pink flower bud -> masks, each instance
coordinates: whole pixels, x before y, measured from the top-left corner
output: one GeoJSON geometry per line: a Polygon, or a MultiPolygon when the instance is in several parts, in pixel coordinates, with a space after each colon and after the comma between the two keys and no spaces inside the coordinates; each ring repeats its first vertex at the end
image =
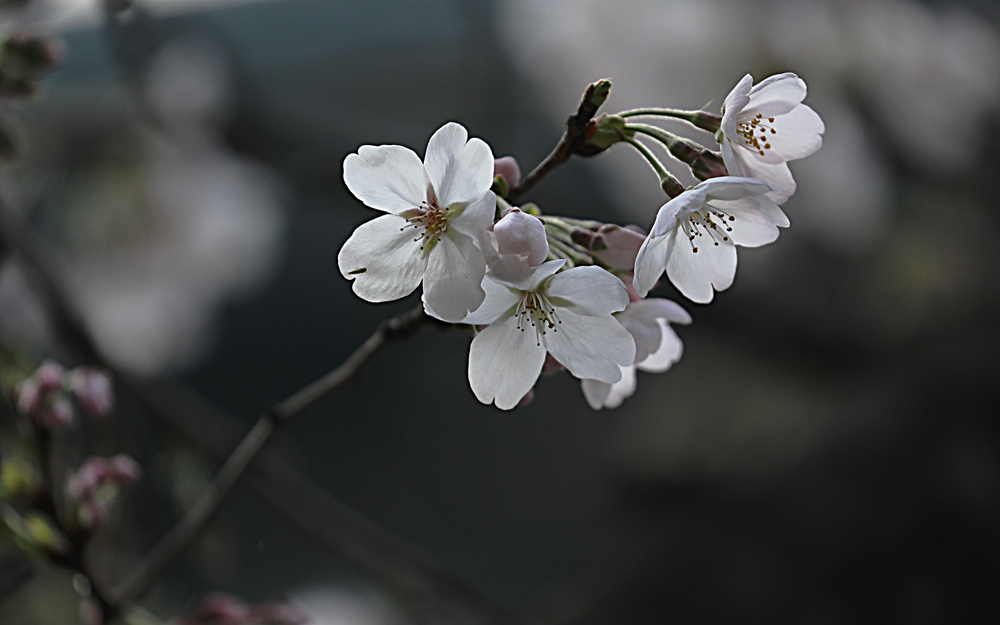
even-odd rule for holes
{"type": "Polygon", "coordinates": [[[96,417],[106,417],[111,413],[114,403],[114,397],[110,378],[107,373],[99,369],[86,367],[81,367],[72,371],[70,375],[70,387],[80,404],[89,415],[96,417]]]}
{"type": "Polygon", "coordinates": [[[511,156],[506,156],[494,160],[494,175],[503,175],[510,188],[516,187],[520,184],[521,173],[517,162],[515,158],[511,156]]]}
{"type": "Polygon", "coordinates": [[[610,268],[620,270],[632,270],[639,250],[646,237],[645,234],[629,228],[624,228],[611,224],[606,224],[600,228],[591,244],[591,251],[593,255],[610,268]]]}
{"type": "Polygon", "coordinates": [[[38,384],[34,378],[27,378],[18,385],[15,391],[15,400],[19,411],[25,415],[34,415],[40,408],[42,400],[42,395],[38,384]]]}
{"type": "Polygon", "coordinates": [[[251,610],[247,604],[237,597],[221,593],[217,593],[205,597],[188,616],[181,619],[177,625],[250,625],[251,610]]]}
{"type": "Polygon", "coordinates": [[[62,387],[63,377],[65,374],[65,369],[59,364],[54,361],[48,360],[43,363],[36,372],[34,376],[38,383],[42,393],[48,393],[58,390],[62,387]]]}
{"type": "Polygon", "coordinates": [[[304,625],[313,619],[299,606],[286,599],[280,599],[254,608],[250,617],[250,623],[264,625],[304,625]]]}
{"type": "Polygon", "coordinates": [[[132,458],[125,454],[118,454],[111,459],[109,467],[109,472],[111,480],[120,485],[127,485],[135,482],[139,480],[142,472],[139,464],[132,458]]]}
{"type": "Polygon", "coordinates": [[[65,395],[59,394],[52,399],[48,404],[43,406],[38,415],[39,422],[45,427],[53,430],[63,428],[72,425],[74,418],[74,412],[72,404],[65,395]]]}
{"type": "Polygon", "coordinates": [[[549,375],[563,370],[566,368],[554,358],[550,353],[546,353],[546,357],[543,364],[542,373],[544,375],[549,375]]]}
{"type": "Polygon", "coordinates": [[[529,405],[533,400],[535,396],[534,388],[532,388],[524,395],[518,403],[518,406],[521,407],[529,405]]]}
{"type": "Polygon", "coordinates": [[[104,458],[93,457],[84,461],[78,470],[69,476],[66,487],[68,498],[79,502],[92,497],[99,487],[108,480],[111,468],[109,464],[104,458]]]}
{"type": "Polygon", "coordinates": [[[497,242],[498,250],[501,255],[515,255],[526,259],[528,265],[534,267],[544,262],[550,252],[544,226],[540,220],[515,208],[510,211],[499,221],[494,226],[494,232],[497,242]]]}

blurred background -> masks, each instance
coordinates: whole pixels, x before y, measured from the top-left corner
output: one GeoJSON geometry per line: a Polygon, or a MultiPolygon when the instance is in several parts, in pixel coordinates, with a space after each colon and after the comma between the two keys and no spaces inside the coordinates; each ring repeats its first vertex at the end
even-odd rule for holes
{"type": "MultiPolygon", "coordinates": [[[[587,82],[612,79],[608,113],[640,106],[717,109],[740,77],[794,71],[809,83],[807,102],[827,122],[822,150],[790,166],[800,189],[784,207],[793,224],[773,246],[741,252],[737,282],[708,306],[691,305],[665,283],[656,294],[681,301],[695,322],[679,329],[685,357],[664,375],[639,374],[638,393],[617,410],[592,412],[570,375],[542,378],[532,404],[507,413],[477,403],[465,379],[469,337],[431,329],[378,355],[359,381],[285,427],[275,447],[282,453],[240,486],[204,537],[167,571],[145,605],[166,620],[181,613],[206,589],[226,590],[258,602],[283,592],[300,598],[326,625],[493,622],[494,616],[443,586],[404,583],[351,554],[324,519],[339,508],[319,488],[421,549],[490,604],[549,623],[985,623],[1000,612],[1000,424],[997,407],[1000,364],[1000,176],[1000,5],[993,1],[841,0],[426,0],[141,1],[127,18],[104,27],[97,3],[53,0],[6,10],[9,24],[61,34],[67,55],[38,100],[1,113],[20,139],[20,157],[0,172],[5,191],[59,258],[59,274],[102,354],[189,418],[178,424],[122,390],[114,421],[89,428],[73,454],[129,452],[146,471],[101,536],[107,576],[115,580],[167,529],[219,466],[210,449],[225,451],[259,412],[340,363],[380,321],[415,305],[417,298],[376,306],[357,299],[336,268],[337,251],[356,226],[373,216],[342,184],[341,160],[361,144],[403,143],[421,153],[431,132],[453,119],[528,170],[552,149],[587,82]],[[311,480],[283,490],[281,475],[311,480]]],[[[546,212],[648,227],[663,200],[655,178],[634,151],[617,147],[598,159],[569,162],[526,195],[546,212]]],[[[25,354],[54,354],[74,364],[23,265],[7,257],[0,266],[0,339],[25,354]]],[[[0,602],[0,622],[21,625],[76,622],[76,599],[67,574],[41,565],[32,581],[0,602]]]]}

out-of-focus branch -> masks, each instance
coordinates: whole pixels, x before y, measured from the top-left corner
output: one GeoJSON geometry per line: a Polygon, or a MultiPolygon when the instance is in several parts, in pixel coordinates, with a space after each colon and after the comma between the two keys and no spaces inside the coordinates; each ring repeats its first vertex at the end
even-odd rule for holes
{"type": "Polygon", "coordinates": [[[186,546],[191,543],[214,516],[236,482],[268,441],[279,425],[295,416],[352,378],[368,360],[387,344],[412,335],[428,318],[423,311],[422,304],[413,309],[381,323],[376,331],[340,366],[262,414],[254,426],[228,458],[209,486],[176,526],[138,563],[114,591],[114,600],[120,604],[127,604],[143,594],[186,546]]]}

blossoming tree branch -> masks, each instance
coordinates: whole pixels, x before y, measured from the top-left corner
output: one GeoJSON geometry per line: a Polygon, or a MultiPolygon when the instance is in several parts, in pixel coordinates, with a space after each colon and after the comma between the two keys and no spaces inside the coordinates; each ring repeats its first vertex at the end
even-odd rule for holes
{"type": "Polygon", "coordinates": [[[338,253],[339,268],[358,296],[373,303],[402,299],[422,286],[423,312],[441,321],[470,326],[475,333],[469,352],[468,377],[473,394],[482,402],[507,410],[529,400],[541,372],[564,369],[580,380],[587,402],[595,409],[615,407],[636,391],[636,369],[663,373],[682,356],[682,344],[670,324],[690,324],[691,316],[675,301],[647,297],[664,273],[681,294],[695,303],[708,303],[735,280],[737,246],[756,247],[775,241],[789,221],[780,207],[796,189],[786,161],[806,157],[820,148],[824,126],[818,115],[804,103],[806,84],[791,72],[770,77],[756,85],[747,74],[726,98],[721,117],[706,112],[651,108],[594,117],[611,90],[607,80],[589,86],[558,147],[522,184],[517,163],[509,157],[495,159],[490,147],[456,122],[447,123],[431,135],[422,160],[413,150],[399,145],[363,146],[344,160],[344,182],[364,205],[384,213],[357,228],[338,253]],[[570,155],[596,156],[619,142],[631,146],[649,163],[668,199],[649,226],[622,226],[549,214],[533,204],[519,207],[510,203],[570,155]],[[633,121],[641,117],[678,120],[715,134],[721,154],[657,126],[633,121]],[[661,144],[702,182],[686,190],[639,137],[661,144]]]}
{"type": "MultiPolygon", "coordinates": [[[[681,358],[683,345],[672,326],[693,321],[678,302],[650,296],[664,275],[691,302],[706,304],[734,283],[738,246],[755,247],[774,242],[790,221],[780,207],[796,190],[787,162],[808,156],[820,147],[825,125],[805,103],[806,85],[797,75],[787,72],[755,83],[747,74],[726,98],[720,114],[652,107],[598,115],[610,94],[609,80],[590,84],[552,152],[525,177],[513,157],[496,158],[489,145],[458,123],[449,121],[432,133],[422,156],[402,145],[362,146],[343,160],[343,179],[352,195],[379,214],[357,228],[339,251],[338,268],[360,298],[375,303],[397,300],[421,289],[421,306],[386,322],[341,365],[267,411],[231,454],[201,497],[166,535],[115,584],[104,580],[87,554],[118,493],[141,478],[141,467],[129,456],[91,457],[64,477],[52,471],[55,438],[69,434],[80,419],[105,417],[115,408],[114,363],[102,361],[45,259],[30,243],[29,228],[2,206],[2,249],[31,262],[67,332],[102,369],[86,366],[68,370],[51,360],[26,373],[13,388],[11,405],[35,454],[34,464],[4,464],[2,521],[22,546],[78,573],[85,615],[91,623],[104,623],[139,612],[137,603],[165,569],[201,532],[277,428],[350,380],[375,353],[392,341],[404,339],[427,321],[471,330],[467,377],[477,400],[506,411],[531,400],[540,374],[565,371],[579,379],[586,402],[594,409],[615,408],[636,391],[636,370],[662,374],[681,358]],[[666,200],[645,224],[620,226],[595,219],[570,218],[521,200],[549,173],[574,156],[596,157],[619,143],[635,151],[647,163],[666,200]],[[699,183],[687,188],[668,171],[649,144],[688,167],[699,183]],[[706,146],[671,133],[669,124],[684,124],[704,131],[706,146]]],[[[295,608],[280,601],[253,607],[231,597],[213,595],[176,623],[203,625],[214,622],[292,624],[305,620],[295,608]]],[[[52,65],[57,54],[40,40],[12,39],[0,64],[4,96],[31,91],[38,73],[52,65]],[[11,65],[19,53],[27,60],[11,65]]],[[[411,554],[403,567],[431,577],[440,573],[411,554]]],[[[129,3],[107,2],[111,12],[129,3]]]]}

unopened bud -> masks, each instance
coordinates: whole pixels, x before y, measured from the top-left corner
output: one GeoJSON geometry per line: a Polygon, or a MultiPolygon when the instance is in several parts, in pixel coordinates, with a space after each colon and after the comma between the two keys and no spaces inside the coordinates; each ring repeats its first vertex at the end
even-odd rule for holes
{"type": "Polygon", "coordinates": [[[179,621],[177,625],[248,625],[252,613],[250,607],[243,601],[237,597],[221,593],[217,593],[205,597],[190,614],[179,621]]]}
{"type": "Polygon", "coordinates": [[[618,270],[632,270],[639,250],[646,237],[642,232],[628,228],[624,228],[611,224],[606,224],[598,230],[590,247],[592,255],[610,268],[618,270]]]}
{"type": "Polygon", "coordinates": [[[118,454],[111,459],[109,470],[113,481],[120,485],[127,485],[135,482],[139,480],[142,472],[139,464],[132,458],[125,454],[118,454]]]}
{"type": "Polygon", "coordinates": [[[25,415],[31,415],[36,413],[40,409],[42,398],[42,394],[37,381],[33,378],[27,378],[20,383],[16,388],[15,393],[15,399],[18,410],[25,415]]]}
{"type": "Polygon", "coordinates": [[[575,148],[576,153],[586,157],[594,156],[606,150],[613,145],[634,136],[634,131],[625,128],[626,120],[620,116],[604,114],[588,124],[582,135],[582,140],[575,148]]]}
{"type": "Polygon", "coordinates": [[[515,208],[494,225],[494,232],[497,241],[498,251],[501,255],[514,255],[524,258],[530,267],[537,266],[544,262],[550,252],[544,226],[538,218],[527,214],[515,208]]]}
{"type": "Polygon", "coordinates": [[[36,372],[34,376],[38,383],[40,390],[44,393],[49,393],[61,389],[65,370],[61,365],[54,361],[49,360],[44,362],[36,372]]]}
{"type": "Polygon", "coordinates": [[[503,176],[507,184],[511,188],[517,187],[520,184],[521,174],[519,166],[516,160],[513,156],[506,156],[494,160],[494,176],[503,176]]]}
{"type": "Polygon", "coordinates": [[[251,623],[262,625],[304,625],[312,620],[302,607],[285,598],[283,598],[255,607],[252,611],[250,618],[251,623]]]}
{"type": "Polygon", "coordinates": [[[694,160],[691,164],[691,168],[694,175],[700,180],[705,180],[715,177],[727,176],[729,175],[726,167],[720,154],[706,149],[703,149],[694,160]]]}
{"type": "Polygon", "coordinates": [[[39,410],[38,415],[39,422],[46,428],[54,430],[64,428],[72,425],[74,418],[74,412],[72,404],[64,394],[58,394],[49,401],[39,410]]]}
{"type": "Polygon", "coordinates": [[[596,236],[594,232],[586,229],[577,227],[572,230],[570,234],[571,240],[582,247],[593,250],[592,245],[596,236]]]}
{"type": "Polygon", "coordinates": [[[86,367],[81,367],[72,371],[70,375],[70,388],[81,405],[88,414],[95,417],[106,417],[111,413],[114,403],[114,397],[110,378],[106,372],[98,369],[86,367]]]}
{"type": "Polygon", "coordinates": [[[604,104],[609,96],[612,85],[610,79],[601,79],[589,85],[584,95],[585,102],[595,110],[604,104]]]}
{"type": "Polygon", "coordinates": [[[687,121],[699,128],[714,134],[721,126],[722,116],[702,111],[698,111],[692,113],[686,117],[687,121]]]}

